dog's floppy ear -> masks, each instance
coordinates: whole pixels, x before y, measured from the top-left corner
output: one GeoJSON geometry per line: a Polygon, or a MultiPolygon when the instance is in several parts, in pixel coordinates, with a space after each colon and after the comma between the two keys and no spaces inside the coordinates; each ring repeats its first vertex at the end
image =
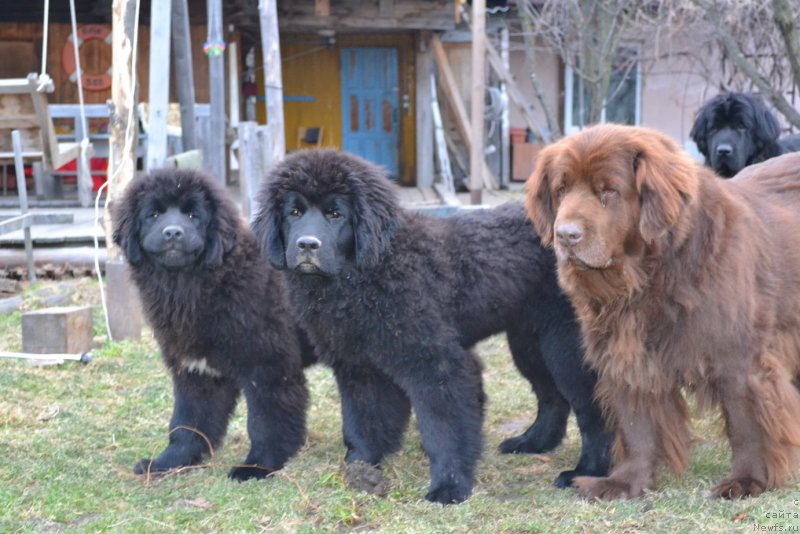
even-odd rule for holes
{"type": "Polygon", "coordinates": [[[635,180],[635,186],[640,200],[640,214],[639,227],[640,233],[645,241],[652,242],[659,238],[677,223],[685,207],[695,199],[698,193],[699,184],[695,162],[671,140],[656,132],[649,132],[630,141],[637,148],[632,163],[635,180]]]}
{"type": "Polygon", "coordinates": [[[558,150],[557,146],[550,146],[541,151],[538,158],[533,172],[526,182],[527,195],[526,200],[526,209],[535,229],[538,234],[543,245],[548,246],[552,244],[553,238],[553,227],[556,216],[556,212],[550,189],[552,166],[558,150]]]}
{"type": "Polygon", "coordinates": [[[378,265],[381,259],[390,249],[391,243],[398,228],[400,212],[391,183],[377,168],[368,168],[365,172],[380,173],[380,176],[369,176],[370,182],[365,185],[357,179],[352,180],[353,188],[351,192],[355,217],[354,224],[355,252],[356,265],[361,269],[369,269],[378,265]]]}
{"type": "Polygon", "coordinates": [[[285,245],[282,233],[282,215],[280,197],[280,193],[272,180],[266,180],[262,185],[257,200],[259,207],[251,223],[251,228],[256,237],[262,252],[274,268],[282,270],[286,268],[285,245]]]}
{"type": "Polygon", "coordinates": [[[750,104],[753,109],[753,113],[755,120],[753,127],[753,133],[757,148],[760,151],[775,144],[779,137],[780,133],[780,125],[774,114],[764,102],[758,96],[750,96],[750,104]]]}
{"type": "Polygon", "coordinates": [[[111,208],[113,225],[112,241],[123,250],[128,262],[132,265],[139,265],[142,261],[142,251],[139,241],[140,221],[138,215],[139,208],[138,193],[138,188],[135,183],[131,183],[120,200],[112,204],[111,208]]]}
{"type": "Polygon", "coordinates": [[[232,215],[226,212],[225,214],[219,213],[211,219],[206,231],[206,239],[203,263],[210,268],[215,268],[221,265],[226,255],[232,251],[237,243],[237,227],[238,221],[232,219],[232,215]]]}
{"type": "Polygon", "coordinates": [[[708,148],[709,127],[714,101],[714,100],[702,106],[698,112],[697,116],[689,134],[691,139],[694,141],[699,151],[704,157],[708,158],[709,153],[708,148]]]}

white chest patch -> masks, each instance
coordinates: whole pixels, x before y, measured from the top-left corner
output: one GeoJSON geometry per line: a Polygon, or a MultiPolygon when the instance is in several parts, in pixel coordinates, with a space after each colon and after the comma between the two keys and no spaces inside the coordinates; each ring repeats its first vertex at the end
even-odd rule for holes
{"type": "Polygon", "coordinates": [[[183,365],[187,372],[193,372],[198,374],[211,376],[216,378],[222,376],[222,372],[209,366],[207,360],[204,358],[200,360],[184,360],[183,365]]]}

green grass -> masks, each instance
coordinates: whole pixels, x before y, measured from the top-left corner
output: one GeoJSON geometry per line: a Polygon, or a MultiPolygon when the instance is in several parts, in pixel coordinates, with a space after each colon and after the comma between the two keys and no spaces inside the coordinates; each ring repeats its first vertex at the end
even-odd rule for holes
{"type": "MultiPolygon", "coordinates": [[[[248,449],[243,404],[238,407],[225,444],[208,466],[149,481],[132,476],[132,466],[139,458],[156,454],[164,447],[171,408],[171,384],[149,330],[141,342],[108,343],[96,351],[95,360],[86,366],[71,361],[59,366],[34,367],[16,359],[0,361],[0,532],[293,532],[373,530],[383,532],[755,532],[754,525],[782,526],[785,532],[800,532],[800,486],[797,482],[756,499],[733,502],[709,500],[705,492],[728,472],[729,452],[713,413],[694,419],[697,438],[690,469],[682,478],[664,472],[658,490],[638,500],[606,503],[585,503],[571,490],[559,490],[550,485],[560,470],[573,467],[579,452],[580,440],[572,419],[565,444],[548,455],[502,456],[496,452],[501,440],[524,429],[535,414],[535,401],[526,382],[515,372],[504,338],[494,337],[479,345],[478,351],[486,365],[485,383],[489,399],[485,428],[486,444],[472,498],[462,505],[445,507],[424,501],[430,474],[415,428],[409,430],[403,451],[385,460],[384,471],[392,486],[388,497],[380,498],[350,490],[344,485],[341,467],[343,455],[338,397],[331,372],[319,366],[308,371],[311,399],[308,442],[279,475],[270,480],[233,483],[226,478],[227,468],[243,459],[248,449]]],[[[0,318],[0,350],[20,350],[20,314],[0,318]]],[[[97,303],[96,284],[85,280],[77,283],[77,301],[97,303]]],[[[94,315],[96,340],[103,342],[102,315],[94,315]]]]}

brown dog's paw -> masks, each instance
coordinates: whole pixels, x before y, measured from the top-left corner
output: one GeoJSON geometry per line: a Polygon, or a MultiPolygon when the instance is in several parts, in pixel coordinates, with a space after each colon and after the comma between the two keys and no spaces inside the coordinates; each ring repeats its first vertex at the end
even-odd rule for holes
{"type": "Polygon", "coordinates": [[[629,499],[641,496],[644,491],[638,490],[634,490],[629,483],[608,477],[575,477],[572,483],[577,489],[582,498],[592,501],[599,500],[629,499]]]}
{"type": "Polygon", "coordinates": [[[766,490],[766,485],[762,482],[749,477],[742,477],[738,478],[730,478],[722,481],[711,491],[711,498],[738,499],[749,497],[757,497],[766,490]]]}
{"type": "Polygon", "coordinates": [[[379,468],[363,461],[355,461],[345,465],[344,472],[344,477],[346,482],[349,487],[375,495],[384,496],[388,493],[388,484],[379,468]]]}

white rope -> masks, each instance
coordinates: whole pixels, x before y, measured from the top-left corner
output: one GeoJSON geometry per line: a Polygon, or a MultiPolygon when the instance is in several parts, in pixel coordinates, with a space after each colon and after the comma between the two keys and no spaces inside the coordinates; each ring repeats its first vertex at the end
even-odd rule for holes
{"type": "MultiPolygon", "coordinates": [[[[140,0],[136,0],[132,48],[131,85],[129,92],[128,113],[128,121],[126,126],[124,150],[125,154],[131,152],[135,130],[134,114],[138,48],[138,34],[140,11],[140,0]]],[[[106,326],[108,340],[113,341],[111,330],[106,298],[99,258],[100,252],[98,236],[100,215],[99,206],[101,194],[111,181],[115,180],[122,167],[120,164],[98,189],[95,200],[94,237],[95,256],[94,260],[95,270],[99,284],[102,304],[106,326]]],[[[109,158],[111,162],[116,161],[113,152],[109,158]]]]}
{"type": "Polygon", "coordinates": [[[46,72],[47,64],[47,56],[49,37],[49,0],[44,0],[43,40],[42,51],[42,58],[41,73],[37,82],[37,91],[41,93],[49,91],[48,89],[52,90],[52,80],[46,72]]]}
{"type": "Polygon", "coordinates": [[[48,48],[48,41],[49,19],[49,0],[44,0],[44,9],[43,32],[42,58],[41,73],[42,77],[46,75],[47,56],[48,48]]]}

